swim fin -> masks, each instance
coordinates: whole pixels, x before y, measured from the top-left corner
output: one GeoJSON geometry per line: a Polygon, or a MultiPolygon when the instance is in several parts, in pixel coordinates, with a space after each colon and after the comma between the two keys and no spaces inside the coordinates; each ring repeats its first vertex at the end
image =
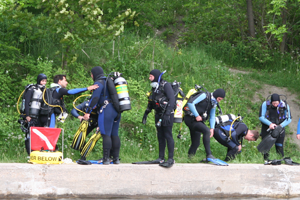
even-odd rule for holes
{"type": "Polygon", "coordinates": [[[88,141],[84,146],[81,151],[81,156],[85,157],[86,158],[92,150],[97,142],[101,137],[101,135],[100,131],[98,131],[93,135],[92,135],[90,139],[88,141]]]}
{"type": "Polygon", "coordinates": [[[136,162],[131,163],[133,164],[157,164],[164,163],[164,160],[160,158],[158,158],[158,159],[150,161],[146,161],[136,162]]]}
{"type": "Polygon", "coordinates": [[[275,129],[271,130],[269,135],[268,135],[262,139],[261,143],[257,146],[258,151],[264,154],[269,152],[269,151],[275,143],[278,137],[284,132],[284,128],[280,126],[276,126],[275,129]]]}
{"type": "MultiPolygon", "coordinates": [[[[98,164],[103,165],[103,158],[98,159],[100,160],[90,160],[88,161],[92,164],[98,164]]],[[[110,158],[110,164],[114,164],[112,160],[110,158]]]]}
{"type": "Polygon", "coordinates": [[[290,165],[300,165],[300,164],[293,161],[292,160],[290,157],[286,157],[282,159],[285,161],[285,164],[290,165]]]}
{"type": "Polygon", "coordinates": [[[75,133],[71,147],[72,148],[76,150],[81,150],[83,147],[85,142],[87,129],[88,127],[88,121],[84,120],[82,120],[82,121],[76,133],[75,133]]]}
{"type": "Polygon", "coordinates": [[[217,165],[224,166],[228,166],[228,162],[227,164],[226,162],[216,158],[214,156],[210,155],[207,157],[207,158],[200,162],[207,162],[205,163],[211,162],[217,165]]]}
{"type": "Polygon", "coordinates": [[[77,164],[84,165],[89,165],[93,164],[89,161],[81,159],[80,159],[76,161],[77,164]]]}
{"type": "Polygon", "coordinates": [[[282,161],[282,159],[280,160],[275,160],[277,159],[273,160],[266,160],[264,164],[265,165],[281,165],[282,161]]]}
{"type": "Polygon", "coordinates": [[[277,138],[272,137],[270,133],[269,135],[266,136],[260,143],[257,147],[258,151],[264,154],[269,152],[272,147],[275,143],[277,139],[277,138]]]}

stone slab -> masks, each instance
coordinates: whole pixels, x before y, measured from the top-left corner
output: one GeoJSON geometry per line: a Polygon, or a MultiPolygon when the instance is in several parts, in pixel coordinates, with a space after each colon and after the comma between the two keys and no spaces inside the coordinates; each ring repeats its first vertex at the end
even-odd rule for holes
{"type": "Polygon", "coordinates": [[[67,164],[55,165],[8,163],[0,163],[0,197],[12,197],[16,196],[29,197],[109,197],[142,197],[140,196],[162,197],[259,197],[263,196],[268,197],[300,197],[300,166],[292,166],[286,165],[274,166],[259,164],[231,164],[228,166],[218,166],[211,164],[176,164],[171,168],[167,169],[154,165],[135,165],[131,164],[109,165],[89,165],[67,164]]]}

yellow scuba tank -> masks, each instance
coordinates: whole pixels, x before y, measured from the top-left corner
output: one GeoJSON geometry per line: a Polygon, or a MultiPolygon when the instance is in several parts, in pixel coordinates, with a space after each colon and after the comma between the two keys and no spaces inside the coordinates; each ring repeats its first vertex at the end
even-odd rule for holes
{"type": "MultiPolygon", "coordinates": [[[[183,104],[183,110],[188,111],[189,111],[189,109],[187,105],[186,105],[190,97],[198,91],[194,88],[192,89],[190,89],[183,101],[182,106],[183,104]]],[[[184,113],[183,114],[184,116],[184,113]]]]}
{"type": "Polygon", "coordinates": [[[127,81],[121,76],[122,74],[118,72],[115,72],[114,75],[114,82],[117,93],[119,100],[119,104],[120,112],[128,110],[132,109],[131,108],[131,104],[129,94],[128,92],[127,81]]]}
{"type": "MultiPolygon", "coordinates": [[[[176,98],[176,108],[174,114],[174,123],[180,123],[182,122],[183,114],[183,102],[184,98],[183,97],[179,92],[176,98]]],[[[182,90],[180,87],[179,89],[182,91],[182,90]]]]}

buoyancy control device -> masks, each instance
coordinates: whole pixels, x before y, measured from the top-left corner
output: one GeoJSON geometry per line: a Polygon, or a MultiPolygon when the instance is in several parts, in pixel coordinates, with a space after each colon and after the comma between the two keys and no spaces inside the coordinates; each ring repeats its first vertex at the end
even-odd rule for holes
{"type": "Polygon", "coordinates": [[[42,102],[43,102],[43,98],[42,97],[44,86],[33,84],[29,84],[27,85],[26,85],[24,90],[20,95],[17,104],[17,110],[20,115],[21,118],[25,118],[26,113],[25,112],[25,107],[27,103],[30,106],[29,111],[29,116],[35,118],[37,118],[39,114],[42,102]],[[29,103],[27,102],[25,98],[27,93],[30,89],[31,90],[33,91],[32,96],[29,103]],[[22,101],[20,111],[19,108],[19,102],[22,95],[22,101]]]}
{"type": "MultiPolygon", "coordinates": [[[[208,103],[207,102],[207,107],[202,115],[203,119],[207,119],[208,115],[207,112],[211,99],[211,93],[208,92],[203,86],[199,85],[195,85],[195,87],[191,89],[190,89],[188,93],[184,99],[183,104],[183,110],[185,115],[191,115],[191,112],[187,104],[192,102],[202,94],[205,93],[206,95],[206,99],[205,99],[208,103]]],[[[222,111],[218,103],[217,102],[218,111],[219,109],[219,114],[222,115],[222,111]]]]}
{"type": "Polygon", "coordinates": [[[266,112],[265,117],[273,123],[278,124],[282,123],[282,122],[288,118],[289,118],[290,114],[288,111],[287,106],[287,97],[284,95],[279,95],[280,99],[281,99],[277,108],[278,116],[278,118],[277,119],[273,118],[271,118],[270,113],[270,109],[272,105],[271,100],[271,96],[273,95],[269,95],[266,99],[266,104],[267,108],[266,112]]]}
{"type": "Polygon", "coordinates": [[[229,114],[225,115],[222,115],[215,117],[215,128],[219,128],[220,129],[225,133],[227,137],[227,141],[230,141],[232,138],[232,134],[236,129],[241,122],[242,124],[242,120],[243,118],[239,115],[237,116],[233,114],[229,114]]]}
{"type": "Polygon", "coordinates": [[[35,84],[29,84],[25,86],[25,88],[19,96],[17,104],[17,108],[16,106],[18,113],[19,113],[21,118],[25,118],[25,104],[26,106],[25,98],[26,94],[28,91],[28,90],[32,88],[35,84]],[[19,105],[21,97],[22,97],[22,100],[20,109],[19,110],[19,105]]]}
{"type": "MultiPolygon", "coordinates": [[[[171,83],[172,88],[174,93],[175,99],[175,106],[176,106],[174,110],[174,123],[182,123],[183,111],[182,112],[183,105],[183,101],[185,97],[185,95],[181,87],[180,88],[181,82],[177,82],[175,79],[175,81],[171,83]]],[[[167,99],[164,95],[159,101],[160,107],[165,108],[167,107],[168,103],[167,99]]],[[[147,96],[149,99],[152,93],[152,90],[146,93],[147,96]]],[[[161,90],[163,90],[163,86],[162,84],[161,90]]]]}

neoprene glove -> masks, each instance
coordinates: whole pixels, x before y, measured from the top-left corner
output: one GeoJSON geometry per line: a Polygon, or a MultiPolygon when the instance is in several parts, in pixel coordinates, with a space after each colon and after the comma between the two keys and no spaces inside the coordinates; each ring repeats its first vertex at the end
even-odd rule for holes
{"type": "Polygon", "coordinates": [[[165,126],[170,126],[172,124],[171,121],[171,110],[169,109],[168,108],[163,116],[162,125],[165,126]]]}
{"type": "Polygon", "coordinates": [[[144,114],[142,121],[143,124],[146,124],[147,120],[147,117],[148,115],[151,111],[147,108],[144,114]]]}

